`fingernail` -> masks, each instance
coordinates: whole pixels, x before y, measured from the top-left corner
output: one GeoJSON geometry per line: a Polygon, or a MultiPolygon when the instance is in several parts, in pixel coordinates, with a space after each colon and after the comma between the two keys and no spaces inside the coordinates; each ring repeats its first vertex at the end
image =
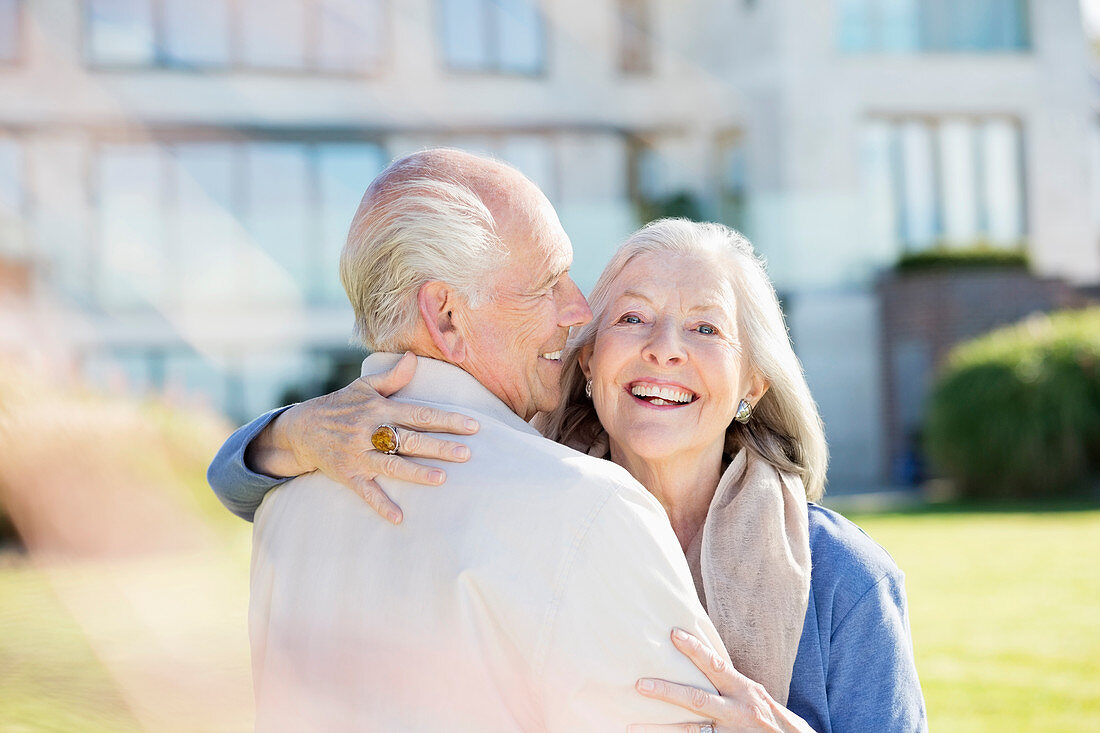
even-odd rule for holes
{"type": "Polygon", "coordinates": [[[459,459],[467,459],[470,454],[469,448],[465,446],[458,446],[454,448],[453,447],[452,452],[453,456],[459,459]]]}
{"type": "Polygon", "coordinates": [[[678,628],[674,628],[672,633],[675,638],[680,640],[685,641],[689,639],[689,635],[683,630],[678,628]]]}
{"type": "Polygon", "coordinates": [[[655,688],[654,682],[652,680],[643,678],[638,681],[637,685],[638,689],[644,692],[652,692],[655,688]]]}
{"type": "Polygon", "coordinates": [[[396,525],[401,523],[402,519],[401,513],[395,511],[389,513],[388,516],[389,521],[396,525]]]}
{"type": "Polygon", "coordinates": [[[478,428],[478,422],[473,419],[466,419],[464,425],[467,430],[472,431],[476,431],[478,428]]]}
{"type": "Polygon", "coordinates": [[[428,475],[429,480],[434,483],[442,483],[444,480],[444,475],[442,471],[438,470],[431,470],[428,475]]]}

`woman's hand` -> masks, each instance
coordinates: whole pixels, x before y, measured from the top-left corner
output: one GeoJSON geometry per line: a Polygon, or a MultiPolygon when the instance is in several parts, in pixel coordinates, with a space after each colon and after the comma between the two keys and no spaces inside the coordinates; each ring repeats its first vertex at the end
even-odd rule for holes
{"type": "MultiPolygon", "coordinates": [[[[713,733],[739,733],[753,731],[813,733],[807,723],[775,701],[762,686],[739,673],[719,655],[692,635],[680,629],[673,629],[672,637],[673,644],[692,661],[708,678],[721,695],[715,695],[705,690],[652,678],[640,678],[635,686],[644,696],[675,704],[711,721],[713,733]]],[[[704,723],[686,723],[667,725],[633,725],[629,727],[630,733],[700,733],[707,730],[704,723]]]]}
{"type": "Polygon", "coordinates": [[[252,441],[246,452],[246,464],[253,470],[275,477],[297,476],[316,470],[354,490],[378,513],[396,525],[402,521],[401,510],[385,493],[375,480],[379,475],[425,485],[440,485],[446,480],[444,471],[409,460],[408,455],[464,463],[470,456],[469,448],[462,444],[421,434],[427,432],[470,434],[479,429],[477,421],[462,415],[419,405],[410,405],[386,399],[411,380],[415,372],[416,358],[410,351],[389,371],[360,378],[338,391],[300,403],[282,413],[252,441]],[[370,442],[371,435],[380,424],[400,426],[400,455],[379,453],[370,442]]]}

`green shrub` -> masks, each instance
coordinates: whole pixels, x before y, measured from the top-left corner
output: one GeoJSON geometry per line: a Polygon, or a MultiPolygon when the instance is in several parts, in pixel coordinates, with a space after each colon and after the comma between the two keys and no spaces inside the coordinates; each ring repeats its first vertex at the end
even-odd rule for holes
{"type": "Polygon", "coordinates": [[[898,272],[909,272],[953,268],[986,268],[1027,269],[1029,265],[1027,251],[1022,248],[1009,250],[994,248],[986,243],[963,248],[939,247],[919,252],[904,253],[895,265],[898,272]]]}
{"type": "Polygon", "coordinates": [[[1075,493],[1100,471],[1100,307],[1034,317],[957,346],[952,352],[932,394],[926,426],[925,446],[934,468],[954,480],[963,496],[971,498],[1047,498],[1075,493]]]}
{"type": "Polygon", "coordinates": [[[647,199],[640,202],[638,206],[638,216],[643,224],[662,218],[683,218],[695,221],[704,221],[703,210],[692,192],[682,191],[657,199],[647,199]]]}

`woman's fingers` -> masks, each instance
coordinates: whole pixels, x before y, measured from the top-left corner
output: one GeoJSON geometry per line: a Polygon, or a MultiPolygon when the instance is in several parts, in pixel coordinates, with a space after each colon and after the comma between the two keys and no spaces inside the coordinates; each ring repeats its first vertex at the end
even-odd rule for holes
{"type": "Polygon", "coordinates": [[[736,683],[743,677],[728,662],[712,649],[701,642],[698,638],[679,628],[673,628],[671,636],[672,640],[677,649],[686,655],[707,677],[719,692],[727,695],[732,685],[736,683]]]}
{"type": "Polygon", "coordinates": [[[389,407],[395,423],[421,432],[432,432],[464,435],[476,432],[480,426],[477,421],[462,414],[446,411],[424,405],[415,405],[397,402],[392,402],[389,407]]]}
{"type": "Polygon", "coordinates": [[[674,704],[708,718],[719,718],[723,710],[723,702],[721,697],[702,689],[654,678],[641,678],[636,684],[636,689],[644,696],[674,704]]]}
{"type": "Polygon", "coordinates": [[[425,458],[433,458],[446,461],[457,462],[464,462],[470,458],[470,449],[464,444],[437,438],[421,433],[404,429],[398,429],[399,443],[399,454],[403,456],[413,456],[425,458]]]}
{"type": "Polygon", "coordinates": [[[381,395],[387,397],[407,385],[415,374],[416,364],[416,356],[411,352],[406,352],[396,364],[387,371],[359,378],[381,395]]]}
{"type": "Polygon", "coordinates": [[[446,477],[444,472],[436,467],[424,465],[399,455],[393,455],[381,453],[372,450],[365,454],[363,461],[364,465],[351,464],[349,472],[354,476],[366,475],[373,479],[381,476],[424,485],[438,485],[444,482],[446,477]]]}
{"type": "Polygon", "coordinates": [[[395,525],[400,524],[403,518],[400,508],[390,499],[376,482],[369,479],[358,478],[347,482],[354,491],[377,513],[388,521],[395,525]]]}
{"type": "MultiPolygon", "coordinates": [[[[476,432],[479,427],[478,421],[461,414],[442,410],[423,405],[413,405],[383,400],[388,414],[387,422],[403,426],[421,432],[432,432],[464,435],[476,432]]],[[[360,378],[355,384],[370,397],[372,393],[385,398],[407,385],[415,373],[416,359],[412,352],[406,352],[399,362],[388,371],[360,378]]],[[[454,459],[441,456],[433,456],[449,460],[454,459]]]]}

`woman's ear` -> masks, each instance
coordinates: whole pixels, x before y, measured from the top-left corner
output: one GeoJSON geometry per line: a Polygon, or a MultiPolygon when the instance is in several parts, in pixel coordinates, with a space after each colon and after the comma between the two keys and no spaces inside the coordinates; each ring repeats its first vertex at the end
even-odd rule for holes
{"type": "Polygon", "coordinates": [[[583,374],[586,379],[591,379],[591,372],[589,363],[593,350],[591,342],[581,347],[578,352],[578,363],[583,374]]]}
{"type": "Polygon", "coordinates": [[[754,408],[766,393],[770,387],[770,382],[761,375],[754,372],[750,382],[750,388],[748,393],[744,397],[754,408]]]}
{"type": "Polygon", "coordinates": [[[454,290],[446,284],[438,281],[429,281],[420,287],[417,298],[420,315],[433,344],[445,361],[460,365],[465,360],[466,338],[458,324],[455,311],[465,307],[465,300],[458,298],[454,290]]]}

